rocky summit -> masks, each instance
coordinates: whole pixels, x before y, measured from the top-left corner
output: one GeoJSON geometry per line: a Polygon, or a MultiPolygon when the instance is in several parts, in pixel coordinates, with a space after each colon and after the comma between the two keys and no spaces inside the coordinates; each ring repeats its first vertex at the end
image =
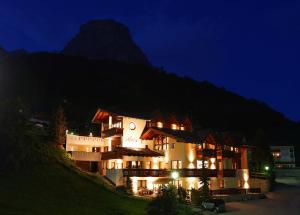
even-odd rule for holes
{"type": "Polygon", "coordinates": [[[144,64],[149,65],[149,62],[147,58],[140,48],[136,45],[132,38],[128,29],[124,24],[117,22],[113,20],[94,20],[82,25],[79,32],[65,47],[62,51],[63,54],[70,55],[82,56],[91,59],[115,60],[118,61],[135,64],[144,64]]]}

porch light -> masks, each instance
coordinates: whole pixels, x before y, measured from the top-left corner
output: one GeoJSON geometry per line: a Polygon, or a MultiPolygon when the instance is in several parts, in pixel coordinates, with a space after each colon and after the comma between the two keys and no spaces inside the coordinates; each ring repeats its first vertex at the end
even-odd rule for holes
{"type": "Polygon", "coordinates": [[[175,180],[179,177],[179,173],[176,171],[175,171],[171,173],[171,177],[175,180]]]}
{"type": "Polygon", "coordinates": [[[269,170],[269,166],[265,166],[265,170],[268,171],[269,170]]]}

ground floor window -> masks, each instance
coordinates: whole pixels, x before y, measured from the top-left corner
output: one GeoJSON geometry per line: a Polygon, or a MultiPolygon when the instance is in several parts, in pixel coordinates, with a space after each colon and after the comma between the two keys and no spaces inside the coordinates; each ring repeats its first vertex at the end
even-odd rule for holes
{"type": "Polygon", "coordinates": [[[178,188],[178,187],[182,187],[182,181],[180,180],[174,180],[173,182],[175,187],[178,188]]]}
{"type": "Polygon", "coordinates": [[[138,188],[147,188],[147,181],[145,180],[138,180],[138,188]]]}

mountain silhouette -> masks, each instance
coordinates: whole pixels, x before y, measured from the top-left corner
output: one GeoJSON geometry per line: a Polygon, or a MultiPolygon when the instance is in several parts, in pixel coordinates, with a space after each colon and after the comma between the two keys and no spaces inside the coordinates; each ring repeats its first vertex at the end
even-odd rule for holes
{"type": "Polygon", "coordinates": [[[79,33],[68,43],[62,51],[63,54],[72,55],[82,56],[91,59],[114,60],[128,63],[139,64],[144,64],[148,65],[149,63],[148,59],[139,47],[135,43],[132,38],[128,29],[125,25],[120,23],[113,20],[93,20],[81,25],[79,33]]]}

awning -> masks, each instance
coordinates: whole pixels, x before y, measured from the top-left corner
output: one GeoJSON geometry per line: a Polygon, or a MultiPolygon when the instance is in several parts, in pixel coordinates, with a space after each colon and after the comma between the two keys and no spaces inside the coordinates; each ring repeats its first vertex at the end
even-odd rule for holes
{"type": "Polygon", "coordinates": [[[160,178],[158,179],[152,183],[156,184],[168,184],[174,179],[170,178],[160,178]]]}

